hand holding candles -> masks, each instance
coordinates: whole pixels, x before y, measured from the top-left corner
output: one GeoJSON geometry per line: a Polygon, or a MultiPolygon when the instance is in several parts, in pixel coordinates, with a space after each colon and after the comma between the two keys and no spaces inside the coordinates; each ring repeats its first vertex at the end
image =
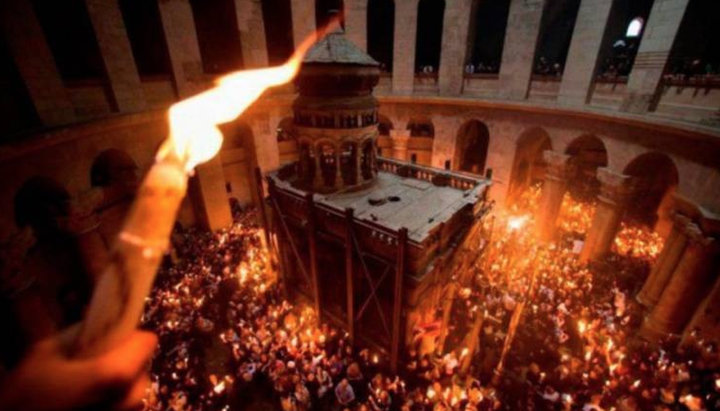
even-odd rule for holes
{"type": "Polygon", "coordinates": [[[169,110],[170,136],[162,145],[156,157],[156,163],[152,166],[139,189],[110,257],[110,261],[99,280],[77,340],[74,355],[93,356],[108,350],[136,328],[162,256],[167,251],[170,234],[181,202],[187,187],[187,174],[197,165],[214,157],[222,145],[222,135],[217,126],[230,121],[237,117],[268,88],[290,81],[298,71],[304,55],[317,38],[318,32],[305,40],[286,64],[271,68],[237,72],[221,78],[216,87],[173,105],[169,110]]]}

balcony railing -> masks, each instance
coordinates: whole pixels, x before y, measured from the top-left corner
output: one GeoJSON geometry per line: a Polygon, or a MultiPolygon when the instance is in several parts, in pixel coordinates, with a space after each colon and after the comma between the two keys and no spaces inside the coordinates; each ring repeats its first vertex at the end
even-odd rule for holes
{"type": "Polygon", "coordinates": [[[480,177],[473,177],[446,170],[437,169],[393,159],[382,157],[377,157],[377,163],[379,170],[405,177],[409,177],[430,182],[437,186],[449,186],[461,190],[468,190],[486,182],[486,180],[480,177]]]}

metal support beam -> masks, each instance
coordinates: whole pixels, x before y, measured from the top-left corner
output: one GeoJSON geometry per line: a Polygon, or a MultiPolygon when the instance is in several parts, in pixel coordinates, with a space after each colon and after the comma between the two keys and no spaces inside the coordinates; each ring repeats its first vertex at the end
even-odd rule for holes
{"type": "Polygon", "coordinates": [[[311,277],[314,299],[315,311],[318,319],[321,320],[320,294],[319,289],[317,263],[317,242],[314,200],[313,193],[307,193],[306,197],[307,213],[307,230],[309,243],[310,265],[311,277]]]}
{"type": "Polygon", "coordinates": [[[271,247],[270,232],[269,221],[267,217],[265,203],[265,197],[262,179],[262,173],[260,167],[255,167],[255,173],[256,187],[258,199],[258,207],[260,211],[263,226],[265,233],[265,237],[266,245],[269,249],[271,247]]]}
{"type": "Polygon", "coordinates": [[[392,332],[391,355],[390,363],[392,372],[397,374],[398,366],[398,356],[400,343],[402,299],[402,292],[405,267],[405,257],[407,244],[408,232],[407,228],[401,228],[398,232],[398,237],[394,293],[393,317],[392,332]]]}
{"type": "Polygon", "coordinates": [[[347,328],[351,344],[354,343],[355,334],[354,325],[354,289],[353,250],[353,221],[354,211],[351,207],[345,210],[346,224],[345,253],[346,290],[347,300],[347,328]]]}

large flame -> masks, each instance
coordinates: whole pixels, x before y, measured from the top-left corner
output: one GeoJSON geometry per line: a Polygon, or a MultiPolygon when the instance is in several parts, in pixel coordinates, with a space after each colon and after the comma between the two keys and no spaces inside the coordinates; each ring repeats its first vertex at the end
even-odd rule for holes
{"type": "Polygon", "coordinates": [[[232,121],[241,114],[269,88],[289,82],[298,72],[304,55],[317,39],[321,38],[327,30],[337,25],[337,21],[332,21],[326,28],[311,35],[305,39],[286,63],[280,66],[262,69],[239,71],[222,77],[217,83],[216,87],[174,104],[169,110],[170,136],[162,145],[156,157],[158,161],[173,156],[184,162],[187,171],[192,170],[196,165],[209,160],[216,155],[222,144],[223,136],[217,125],[232,121]]]}

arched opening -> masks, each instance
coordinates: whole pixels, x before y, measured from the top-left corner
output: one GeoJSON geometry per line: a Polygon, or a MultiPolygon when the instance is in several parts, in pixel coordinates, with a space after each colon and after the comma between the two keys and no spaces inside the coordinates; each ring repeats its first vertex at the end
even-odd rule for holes
{"type": "Polygon", "coordinates": [[[670,218],[671,204],[671,195],[675,191],[679,181],[678,171],[673,160],[663,153],[653,152],[640,155],[630,162],[625,168],[623,173],[634,178],[633,184],[634,188],[632,200],[628,202],[626,210],[626,217],[633,222],[653,228],[662,235],[667,234],[671,226],[670,218]]]}
{"type": "Polygon", "coordinates": [[[717,17],[720,13],[720,2],[714,1],[690,0],[681,23],[670,54],[669,63],[666,67],[669,73],[686,80],[692,77],[711,81],[717,78],[718,68],[720,64],[720,27],[717,23],[717,17]]]}
{"type": "Polygon", "coordinates": [[[91,186],[102,188],[103,199],[97,210],[102,220],[98,230],[107,244],[111,244],[120,230],[131,205],[132,198],[135,194],[138,183],[138,167],[134,160],[125,152],[117,149],[108,149],[98,155],[91,166],[90,174],[91,186]]]}
{"type": "Polygon", "coordinates": [[[344,185],[351,185],[360,183],[357,179],[357,158],[358,154],[357,149],[357,144],[350,142],[345,142],[341,145],[340,158],[341,173],[344,185]]]}
{"type": "Polygon", "coordinates": [[[640,36],[644,27],[644,21],[642,17],[636,17],[629,23],[626,32],[626,37],[631,38],[635,38],[640,36]]]}
{"type": "Polygon", "coordinates": [[[654,0],[636,0],[627,2],[614,2],[611,16],[609,20],[601,49],[600,58],[601,64],[598,70],[599,77],[609,79],[628,76],[632,68],[644,32],[645,24],[649,16],[654,0]]]}
{"type": "Polygon", "coordinates": [[[95,187],[108,187],[118,185],[134,189],[138,179],[137,173],[138,167],[134,160],[125,152],[117,149],[109,149],[104,151],[96,157],[91,166],[91,185],[95,187]]]}
{"type": "Polygon", "coordinates": [[[319,143],[317,146],[317,152],[320,157],[320,170],[324,186],[331,187],[335,187],[335,180],[337,173],[337,167],[338,167],[336,155],[336,147],[329,143],[319,143]]]}
{"type": "Polygon", "coordinates": [[[366,140],[362,145],[361,170],[363,179],[366,180],[373,178],[373,159],[374,153],[373,144],[372,140],[366,140]]]}
{"type": "Polygon", "coordinates": [[[289,141],[294,139],[292,132],[293,123],[293,119],[290,117],[286,117],[281,120],[278,124],[276,131],[276,138],[278,142],[289,141]]]}
{"type": "Polygon", "coordinates": [[[103,60],[98,46],[98,42],[84,1],[36,1],[32,2],[35,13],[44,33],[44,37],[53,56],[54,62],[61,77],[65,80],[87,80],[104,81],[106,77],[103,60]]]}
{"type": "Polygon", "coordinates": [[[222,74],[239,69],[243,67],[243,57],[235,5],[234,0],[219,0],[215,1],[199,0],[190,0],[204,72],[208,74],[222,74]]]}
{"type": "Polygon", "coordinates": [[[420,0],[418,7],[418,15],[417,19],[415,68],[417,73],[437,73],[439,67],[445,5],[445,0],[420,0]]]}
{"type": "Polygon", "coordinates": [[[545,8],[542,15],[535,58],[533,75],[561,76],[563,72],[581,0],[564,0],[559,2],[546,2],[545,8]]]}
{"type": "Polygon", "coordinates": [[[343,0],[315,0],[315,13],[316,25],[318,29],[326,26],[332,18],[338,15],[340,16],[340,23],[343,29],[345,28],[344,15],[344,4],[343,0]]]}
{"type": "Polygon", "coordinates": [[[482,1],[478,2],[470,31],[469,39],[472,43],[470,49],[467,73],[499,73],[506,29],[508,19],[510,0],[495,0],[493,1],[482,1]]]}
{"type": "Polygon", "coordinates": [[[454,163],[458,170],[478,174],[483,174],[485,166],[489,144],[489,129],[484,123],[478,120],[469,120],[461,126],[457,134],[454,163]]]}
{"type": "Polygon", "coordinates": [[[513,162],[509,194],[510,203],[519,197],[528,187],[541,182],[544,178],[546,165],[544,161],[543,152],[547,150],[552,150],[551,139],[545,130],[541,128],[533,128],[523,132],[516,144],[516,148],[513,162]]]}
{"type": "Polygon", "coordinates": [[[568,191],[576,200],[583,201],[593,201],[599,192],[600,184],[597,178],[596,172],[599,167],[606,167],[608,163],[607,151],[603,142],[597,137],[590,135],[584,135],[573,140],[566,150],[566,154],[572,156],[569,160],[570,172],[568,179],[568,191]]]}
{"type": "Polygon", "coordinates": [[[388,136],[388,138],[390,134],[390,130],[394,129],[393,128],[393,125],[389,118],[385,117],[387,116],[380,115],[379,116],[378,131],[380,136],[388,136]]]}
{"type": "Polygon", "coordinates": [[[167,76],[171,74],[170,59],[159,10],[157,2],[130,0],[120,0],[119,4],[128,37],[138,72],[141,77],[159,75],[167,76]]]}
{"type": "Polygon", "coordinates": [[[291,5],[290,0],[262,0],[261,2],[269,65],[283,64],[290,56],[294,49],[292,25],[291,5]]]}
{"type": "Polygon", "coordinates": [[[434,125],[429,119],[423,118],[417,119],[411,119],[408,124],[406,129],[410,131],[410,137],[415,137],[434,138],[434,125]]]}
{"type": "Polygon", "coordinates": [[[369,0],[367,8],[367,46],[368,54],[381,64],[380,69],[387,72],[392,72],[394,35],[395,6],[393,0],[369,0]]]}

